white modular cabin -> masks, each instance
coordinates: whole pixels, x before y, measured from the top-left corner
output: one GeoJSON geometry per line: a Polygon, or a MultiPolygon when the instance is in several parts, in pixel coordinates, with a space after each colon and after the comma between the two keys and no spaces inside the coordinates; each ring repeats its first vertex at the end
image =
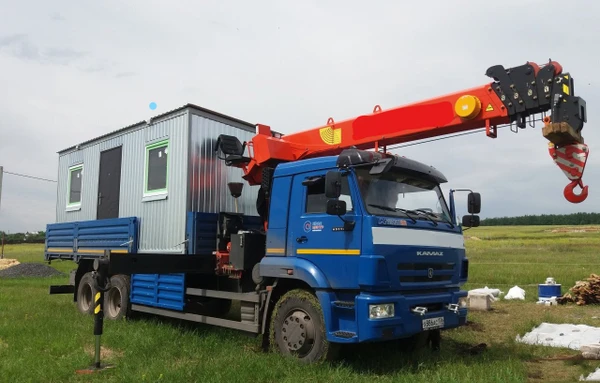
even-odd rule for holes
{"type": "Polygon", "coordinates": [[[226,166],[223,160],[217,158],[215,147],[218,136],[224,134],[236,136],[242,142],[250,140],[256,132],[255,125],[191,104],[187,104],[179,108],[154,117],[149,121],[143,121],[65,149],[59,152],[56,210],[56,223],[130,217],[136,217],[139,221],[138,252],[185,253],[186,217],[188,212],[217,213],[221,211],[235,211],[235,202],[228,191],[227,182],[244,182],[243,194],[238,200],[238,212],[257,216],[256,203],[258,187],[251,187],[242,178],[243,173],[240,169],[226,166]]]}

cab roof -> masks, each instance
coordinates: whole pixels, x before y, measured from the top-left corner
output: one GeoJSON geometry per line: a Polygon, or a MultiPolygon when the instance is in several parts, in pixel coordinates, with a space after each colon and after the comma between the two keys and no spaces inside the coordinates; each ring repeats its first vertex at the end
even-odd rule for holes
{"type": "Polygon", "coordinates": [[[346,149],[337,156],[327,156],[296,161],[279,164],[276,168],[274,177],[287,176],[309,172],[339,168],[350,167],[363,164],[372,163],[375,161],[391,161],[394,168],[401,169],[431,180],[437,183],[443,183],[447,182],[447,178],[438,170],[433,167],[405,157],[394,155],[385,155],[376,152],[356,149],[346,149]]]}

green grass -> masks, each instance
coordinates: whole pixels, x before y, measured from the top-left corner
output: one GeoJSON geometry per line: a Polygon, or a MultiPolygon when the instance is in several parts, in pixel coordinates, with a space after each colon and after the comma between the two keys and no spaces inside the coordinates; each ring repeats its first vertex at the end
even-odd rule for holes
{"type": "MultiPolygon", "coordinates": [[[[374,344],[348,348],[338,362],[306,366],[272,353],[260,352],[258,339],[235,331],[145,316],[133,320],[116,322],[106,321],[102,341],[105,350],[104,361],[115,366],[96,375],[77,375],[76,370],[91,366],[94,341],[92,317],[80,316],[69,295],[48,296],[48,285],[68,283],[68,277],[0,279],[0,382],[68,382],[72,381],[135,382],[247,382],[493,382],[572,381],[600,366],[598,361],[561,360],[577,355],[575,351],[546,347],[523,345],[514,341],[516,335],[524,333],[543,321],[578,323],[600,326],[600,307],[570,305],[554,307],[535,305],[537,285],[550,275],[564,286],[563,291],[593,272],[600,272],[600,233],[550,233],[551,227],[485,227],[466,231],[466,243],[471,264],[469,288],[488,286],[501,288],[505,292],[516,283],[527,290],[527,301],[495,301],[493,311],[469,313],[469,326],[444,332],[443,349],[437,355],[426,350],[413,354],[397,351],[392,344],[374,344]],[[477,355],[469,354],[469,348],[480,343],[487,343],[487,350],[477,355]]],[[[21,262],[42,262],[42,245],[7,246],[6,258],[16,258],[21,262]]],[[[73,263],[64,261],[51,264],[66,275],[73,267],[73,263]]]]}

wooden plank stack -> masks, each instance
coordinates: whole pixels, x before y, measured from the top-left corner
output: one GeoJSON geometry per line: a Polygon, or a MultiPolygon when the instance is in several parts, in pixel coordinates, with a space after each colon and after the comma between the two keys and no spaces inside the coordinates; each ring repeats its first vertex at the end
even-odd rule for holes
{"type": "Polygon", "coordinates": [[[579,305],[596,304],[600,304],[600,276],[596,274],[592,274],[584,281],[579,281],[569,290],[570,292],[557,299],[557,303],[564,304],[569,302],[573,302],[579,305]]]}

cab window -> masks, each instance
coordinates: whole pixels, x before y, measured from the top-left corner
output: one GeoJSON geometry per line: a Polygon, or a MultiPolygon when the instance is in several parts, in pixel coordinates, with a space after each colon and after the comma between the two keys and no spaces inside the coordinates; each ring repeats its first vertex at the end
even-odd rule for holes
{"type": "MultiPolygon", "coordinates": [[[[314,179],[307,178],[304,182],[306,190],[306,196],[305,213],[311,214],[320,213],[324,214],[326,211],[327,198],[325,196],[325,186],[324,177],[312,178],[314,179]]],[[[349,211],[353,210],[352,200],[349,186],[348,177],[342,177],[342,187],[339,199],[345,201],[347,205],[347,210],[349,211]]]]}

